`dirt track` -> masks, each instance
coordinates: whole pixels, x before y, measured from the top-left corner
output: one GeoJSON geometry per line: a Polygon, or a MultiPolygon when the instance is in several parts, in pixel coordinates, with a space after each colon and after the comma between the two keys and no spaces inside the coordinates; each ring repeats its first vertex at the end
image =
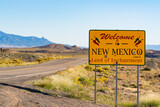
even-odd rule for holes
{"type": "Polygon", "coordinates": [[[69,58],[67,59],[61,59],[40,64],[36,65],[25,66],[7,67],[0,68],[0,107],[107,107],[109,106],[94,104],[93,102],[87,101],[81,101],[76,99],[72,99],[60,96],[53,95],[50,91],[43,90],[39,91],[40,90],[33,86],[28,84],[23,84],[26,82],[37,79],[41,78],[44,76],[46,76],[54,73],[58,71],[59,70],[63,70],[70,66],[74,66],[88,62],[86,58],[69,58]]]}

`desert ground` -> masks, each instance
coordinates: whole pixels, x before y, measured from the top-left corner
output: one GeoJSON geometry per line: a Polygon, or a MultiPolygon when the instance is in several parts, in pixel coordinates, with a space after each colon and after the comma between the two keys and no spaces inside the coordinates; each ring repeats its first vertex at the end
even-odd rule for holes
{"type": "MultiPolygon", "coordinates": [[[[97,104],[94,104],[94,66],[88,64],[88,49],[82,49],[76,46],[70,47],[66,47],[62,45],[50,45],[46,47],[25,48],[17,49],[6,49],[1,50],[0,55],[0,91],[0,106],[5,107],[28,107],[28,105],[34,107],[87,107],[105,107],[114,106],[115,102],[115,66],[110,66],[106,65],[98,66],[97,71],[97,104]]],[[[146,50],[146,65],[140,67],[140,102],[143,107],[146,103],[155,105],[155,107],[159,107],[160,89],[160,51],[146,50]]],[[[136,93],[137,89],[136,80],[136,66],[118,66],[118,105],[123,107],[131,107],[136,106],[136,93]]]]}

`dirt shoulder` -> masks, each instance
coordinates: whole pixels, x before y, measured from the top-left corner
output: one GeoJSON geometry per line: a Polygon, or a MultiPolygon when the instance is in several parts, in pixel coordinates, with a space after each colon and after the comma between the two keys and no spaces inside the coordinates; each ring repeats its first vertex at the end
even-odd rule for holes
{"type": "Polygon", "coordinates": [[[65,97],[58,96],[50,94],[51,93],[43,92],[39,91],[39,90],[32,87],[25,86],[19,85],[14,85],[1,83],[0,86],[1,86],[0,93],[0,103],[1,107],[29,107],[27,106],[34,107],[107,107],[104,105],[97,105],[92,102],[82,101],[74,99],[70,99],[65,97]]]}

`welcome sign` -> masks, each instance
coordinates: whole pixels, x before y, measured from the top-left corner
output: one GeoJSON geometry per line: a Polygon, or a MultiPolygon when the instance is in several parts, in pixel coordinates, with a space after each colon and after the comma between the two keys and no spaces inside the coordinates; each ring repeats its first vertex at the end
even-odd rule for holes
{"type": "Polygon", "coordinates": [[[99,64],[103,64],[101,65],[110,64],[115,64],[117,63],[121,65],[144,65],[145,63],[145,31],[141,30],[137,31],[121,30],[90,30],[89,33],[89,64],[94,64],[92,65],[99,64]]]}

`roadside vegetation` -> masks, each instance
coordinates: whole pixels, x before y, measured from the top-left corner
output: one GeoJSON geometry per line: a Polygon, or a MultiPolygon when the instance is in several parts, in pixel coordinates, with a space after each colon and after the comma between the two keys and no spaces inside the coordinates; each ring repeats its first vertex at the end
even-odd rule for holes
{"type": "MultiPolygon", "coordinates": [[[[160,107],[160,95],[154,94],[149,94],[141,97],[139,106],[142,107],[160,107]]],[[[137,107],[137,103],[135,102],[127,102],[120,104],[124,107],[137,107]]]]}
{"type": "Polygon", "coordinates": [[[25,65],[37,64],[51,60],[59,59],[64,58],[69,58],[73,56],[65,55],[67,56],[63,55],[65,56],[60,55],[43,53],[0,53],[0,67],[10,66],[14,66],[25,65]]]}
{"type": "Polygon", "coordinates": [[[66,50],[56,49],[58,50],[47,48],[24,48],[2,49],[1,47],[0,56],[0,67],[11,66],[28,65],[34,64],[38,64],[46,61],[58,59],[65,58],[72,58],[83,57],[87,57],[88,53],[89,52],[85,49],[79,50],[66,50]]]}
{"type": "MultiPolygon", "coordinates": [[[[79,99],[84,100],[89,100],[93,101],[94,99],[94,66],[88,65],[89,64],[85,64],[75,67],[71,67],[64,71],[59,71],[55,74],[47,77],[42,78],[41,80],[37,80],[33,82],[32,82],[35,86],[43,88],[50,90],[61,92],[67,97],[79,99]]],[[[160,74],[159,70],[157,70],[145,67],[141,67],[140,76],[140,107],[156,107],[160,106],[160,74]]],[[[136,106],[136,92],[137,88],[136,83],[136,67],[119,66],[118,75],[118,100],[119,106],[126,107],[132,107],[136,106]]],[[[115,66],[98,66],[97,69],[97,102],[105,104],[114,106],[115,102],[115,66]]]]}

